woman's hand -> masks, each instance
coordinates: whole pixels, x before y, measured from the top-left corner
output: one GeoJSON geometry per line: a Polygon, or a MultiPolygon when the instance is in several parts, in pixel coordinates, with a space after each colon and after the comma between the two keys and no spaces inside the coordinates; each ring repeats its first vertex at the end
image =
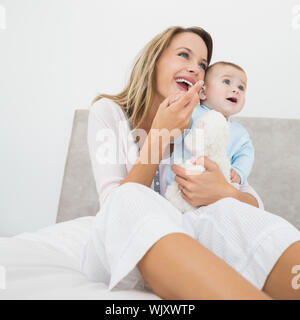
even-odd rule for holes
{"type": "Polygon", "coordinates": [[[167,136],[171,140],[175,139],[181,135],[184,131],[184,129],[188,129],[190,124],[190,119],[193,111],[195,107],[199,102],[199,92],[205,82],[199,81],[192,87],[186,92],[181,92],[177,94],[169,96],[161,103],[159,107],[152,123],[151,130],[154,129],[165,130],[162,134],[167,136]]]}
{"type": "Polygon", "coordinates": [[[175,174],[175,180],[178,184],[178,187],[181,191],[182,198],[188,202],[191,205],[195,207],[206,205],[208,205],[226,197],[234,197],[237,190],[233,186],[228,183],[219,168],[217,164],[206,157],[199,157],[194,164],[201,164],[206,170],[205,172],[201,173],[192,170],[188,170],[176,165],[172,165],[172,168],[175,174]]]}

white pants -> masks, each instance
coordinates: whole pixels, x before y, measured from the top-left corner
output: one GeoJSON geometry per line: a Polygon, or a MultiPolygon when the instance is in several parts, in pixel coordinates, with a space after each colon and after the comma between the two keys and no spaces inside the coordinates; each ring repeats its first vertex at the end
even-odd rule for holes
{"type": "Polygon", "coordinates": [[[81,270],[92,280],[107,283],[109,290],[114,288],[123,289],[150,289],[143,279],[136,265],[145,254],[159,239],[168,234],[175,233],[184,233],[192,237],[226,262],[251,283],[259,289],[262,289],[268,275],[279,258],[288,247],[293,243],[300,240],[300,232],[283,218],[241,202],[232,198],[225,198],[215,203],[183,214],[179,211],[166,199],[149,188],[137,183],[127,183],[115,189],[108,197],[95,218],[90,237],[83,252],[81,262],[81,270]]]}

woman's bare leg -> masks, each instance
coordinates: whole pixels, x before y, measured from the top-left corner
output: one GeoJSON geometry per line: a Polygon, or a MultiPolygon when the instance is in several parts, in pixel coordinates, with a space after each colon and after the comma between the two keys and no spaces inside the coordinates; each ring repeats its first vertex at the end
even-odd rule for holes
{"type": "Polygon", "coordinates": [[[182,233],[173,233],[162,238],[152,246],[138,264],[138,267],[145,280],[157,295],[164,299],[270,299],[269,296],[256,288],[226,263],[194,239],[182,233]]]}
{"type": "Polygon", "coordinates": [[[268,277],[264,286],[263,291],[270,295],[276,299],[296,299],[300,300],[300,288],[297,287],[300,286],[299,272],[300,274],[300,242],[295,242],[284,252],[275,265],[272,270],[268,277]],[[298,265],[299,267],[294,269],[296,273],[292,273],[292,268],[298,265]]]}

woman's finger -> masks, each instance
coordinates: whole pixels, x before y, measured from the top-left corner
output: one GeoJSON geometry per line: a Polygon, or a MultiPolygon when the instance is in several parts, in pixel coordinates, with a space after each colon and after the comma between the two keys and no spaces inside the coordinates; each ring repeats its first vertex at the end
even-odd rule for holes
{"type": "Polygon", "coordinates": [[[188,181],[184,179],[179,176],[176,175],[174,180],[178,183],[179,189],[180,191],[181,189],[179,188],[183,188],[182,187],[186,190],[190,191],[189,185],[188,181]]]}
{"type": "Polygon", "coordinates": [[[181,177],[183,179],[188,180],[188,175],[186,173],[187,169],[181,167],[176,165],[172,165],[172,169],[175,175],[181,177]]]}
{"type": "Polygon", "coordinates": [[[173,96],[173,94],[170,98],[169,96],[169,105],[170,105],[175,102],[179,100],[184,94],[184,92],[180,92],[173,96]]]}
{"type": "Polygon", "coordinates": [[[193,176],[202,174],[202,172],[194,170],[186,169],[179,166],[173,164],[172,167],[172,169],[175,174],[188,181],[190,181],[191,177],[193,176]]]}
{"type": "Polygon", "coordinates": [[[191,202],[192,199],[190,198],[188,194],[186,194],[184,190],[181,192],[181,197],[187,202],[191,205],[192,205],[191,202]]]}
{"type": "Polygon", "coordinates": [[[182,112],[184,112],[186,120],[187,118],[191,118],[193,112],[195,108],[199,103],[200,101],[199,92],[195,92],[190,101],[182,110],[182,112]]]}
{"type": "Polygon", "coordinates": [[[183,108],[181,107],[185,107],[191,103],[192,99],[195,99],[195,95],[196,97],[197,95],[199,100],[199,92],[204,83],[203,80],[199,80],[201,81],[196,82],[196,84],[185,93],[174,103],[169,107],[172,107],[179,110],[183,108]]]}
{"type": "Polygon", "coordinates": [[[195,92],[194,96],[192,97],[191,101],[186,107],[184,110],[186,111],[188,116],[191,116],[193,111],[196,106],[197,105],[198,105],[200,101],[199,92],[195,92]]]}

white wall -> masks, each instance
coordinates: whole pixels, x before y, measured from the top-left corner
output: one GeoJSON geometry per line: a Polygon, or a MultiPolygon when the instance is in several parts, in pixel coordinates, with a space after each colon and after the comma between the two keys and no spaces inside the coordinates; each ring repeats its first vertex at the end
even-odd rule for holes
{"type": "Polygon", "coordinates": [[[32,231],[55,222],[74,110],[86,108],[98,92],[116,93],[124,86],[132,63],[139,50],[157,33],[172,25],[192,26],[199,25],[208,30],[213,37],[215,45],[213,60],[229,60],[239,64],[247,70],[249,81],[247,103],[241,116],[300,118],[300,0],[266,0],[262,1],[218,0],[150,0],[119,0],[0,0],[0,89],[0,145],[1,149],[0,184],[0,236],[9,236],[25,231],[32,231]]]}

